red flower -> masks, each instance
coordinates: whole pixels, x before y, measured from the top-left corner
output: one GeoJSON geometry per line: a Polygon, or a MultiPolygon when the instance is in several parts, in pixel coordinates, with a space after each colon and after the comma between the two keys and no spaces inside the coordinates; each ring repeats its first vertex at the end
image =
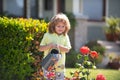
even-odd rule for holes
{"type": "Polygon", "coordinates": [[[104,76],[102,74],[98,74],[96,78],[96,80],[106,80],[104,76]]]}
{"type": "Polygon", "coordinates": [[[91,50],[90,55],[92,58],[97,58],[98,57],[98,53],[96,51],[92,51],[91,50]]]}
{"type": "Polygon", "coordinates": [[[53,78],[55,77],[55,73],[53,72],[49,72],[48,71],[47,76],[48,79],[53,78]]]}
{"type": "Polygon", "coordinates": [[[88,54],[90,50],[87,46],[84,46],[80,48],[80,52],[84,55],[88,54]]]}

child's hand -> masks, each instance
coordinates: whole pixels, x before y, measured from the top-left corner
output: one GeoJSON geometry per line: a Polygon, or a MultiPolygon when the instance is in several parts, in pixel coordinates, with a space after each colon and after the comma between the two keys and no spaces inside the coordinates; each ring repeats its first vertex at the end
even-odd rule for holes
{"type": "Polygon", "coordinates": [[[58,45],[54,43],[50,43],[49,45],[48,43],[49,48],[54,49],[52,48],[57,48],[58,46],[58,45]]]}

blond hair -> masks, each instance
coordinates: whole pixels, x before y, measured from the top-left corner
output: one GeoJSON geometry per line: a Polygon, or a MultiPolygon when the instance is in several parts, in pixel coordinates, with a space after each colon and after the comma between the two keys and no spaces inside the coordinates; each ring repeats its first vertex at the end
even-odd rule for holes
{"type": "Polygon", "coordinates": [[[56,33],[55,30],[55,26],[56,26],[58,22],[63,22],[63,23],[65,26],[65,32],[64,30],[63,34],[66,35],[70,29],[70,23],[68,18],[65,14],[61,13],[58,13],[58,14],[54,16],[51,20],[48,25],[48,32],[51,33],[56,33]]]}

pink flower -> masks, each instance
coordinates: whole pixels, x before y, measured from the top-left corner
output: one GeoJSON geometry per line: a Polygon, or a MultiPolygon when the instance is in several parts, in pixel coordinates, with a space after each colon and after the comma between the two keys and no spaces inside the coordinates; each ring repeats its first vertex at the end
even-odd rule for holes
{"type": "Polygon", "coordinates": [[[96,78],[96,80],[106,80],[104,75],[100,74],[98,74],[96,78]]]}
{"type": "Polygon", "coordinates": [[[88,54],[90,51],[90,49],[86,46],[84,46],[80,48],[80,52],[84,55],[88,54]]]}
{"type": "Polygon", "coordinates": [[[55,77],[55,73],[53,72],[48,72],[47,74],[47,78],[50,79],[55,77]]]}

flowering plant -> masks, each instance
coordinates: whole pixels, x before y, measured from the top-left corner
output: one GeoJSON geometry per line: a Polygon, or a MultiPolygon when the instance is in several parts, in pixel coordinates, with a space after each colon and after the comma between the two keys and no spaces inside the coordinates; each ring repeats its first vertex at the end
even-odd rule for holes
{"type": "Polygon", "coordinates": [[[89,79],[90,71],[89,69],[96,69],[95,63],[95,59],[98,58],[98,53],[96,51],[92,51],[86,46],[84,46],[80,48],[80,55],[79,53],[77,57],[79,61],[80,62],[76,63],[76,68],[77,66],[78,70],[79,71],[71,72],[71,74],[73,77],[73,79],[71,80],[91,80],[89,79]]]}
{"type": "Polygon", "coordinates": [[[96,78],[96,80],[106,80],[105,76],[101,74],[98,74],[96,78]]]}
{"type": "Polygon", "coordinates": [[[55,72],[53,71],[49,72],[48,71],[47,76],[48,80],[54,80],[55,76],[55,72]]]}

